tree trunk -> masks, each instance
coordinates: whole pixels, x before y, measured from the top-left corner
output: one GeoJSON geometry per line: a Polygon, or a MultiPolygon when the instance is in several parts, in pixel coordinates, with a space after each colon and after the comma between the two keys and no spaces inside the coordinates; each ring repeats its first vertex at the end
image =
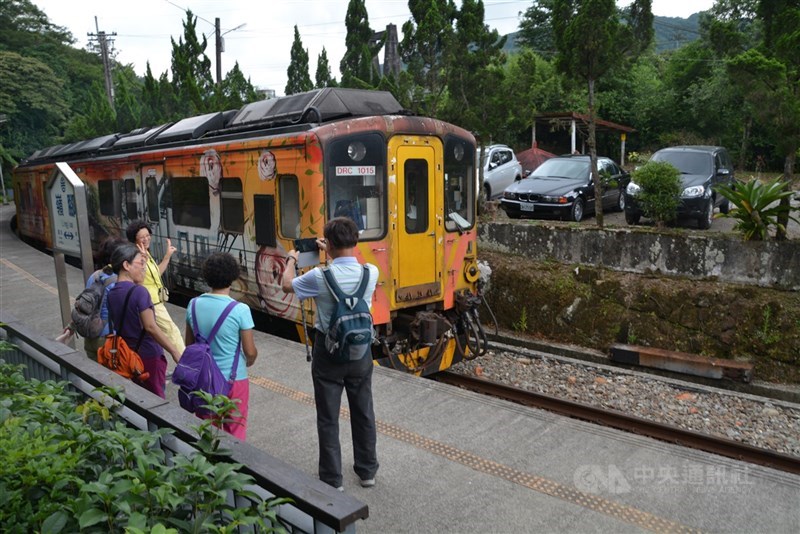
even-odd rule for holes
{"type": "Polygon", "coordinates": [[[753,121],[752,117],[747,117],[745,122],[743,134],[740,151],[739,162],[739,166],[738,167],[740,171],[744,170],[746,166],[746,161],[747,151],[749,148],[749,139],[750,133],[752,126],[753,121]]]}
{"type": "MultiPolygon", "coordinates": [[[[791,199],[790,197],[786,197],[780,200],[780,206],[785,209],[778,214],[777,221],[779,225],[778,229],[776,233],[776,240],[787,240],[787,235],[786,228],[789,222],[791,199]]],[[[797,147],[792,147],[785,157],[783,179],[786,184],[787,189],[791,189],[794,181],[793,172],[796,157],[797,147]]]]}
{"type": "Polygon", "coordinates": [[[598,170],[596,147],[596,123],[594,103],[594,86],[595,80],[589,77],[588,84],[588,90],[589,96],[588,100],[589,116],[589,132],[588,141],[590,153],[591,175],[595,193],[595,203],[594,205],[597,225],[600,229],[604,227],[603,209],[602,205],[603,191],[598,170]]]}

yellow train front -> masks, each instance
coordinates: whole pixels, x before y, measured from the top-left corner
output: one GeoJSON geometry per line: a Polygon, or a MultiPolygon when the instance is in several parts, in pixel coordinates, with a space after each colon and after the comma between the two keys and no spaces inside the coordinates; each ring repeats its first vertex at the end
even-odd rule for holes
{"type": "Polygon", "coordinates": [[[376,265],[381,273],[371,306],[377,335],[372,356],[378,364],[424,375],[446,369],[463,358],[471,358],[485,351],[486,339],[477,316],[479,271],[477,261],[475,140],[469,132],[443,121],[408,115],[389,93],[329,88],[248,105],[237,111],[189,118],[177,123],[40,151],[14,170],[18,230],[24,236],[48,245],[50,237],[42,191],[56,161],[67,161],[86,184],[94,248],[108,235],[118,235],[130,220],[146,219],[153,228],[155,251],[163,250],[168,237],[179,249],[169,268],[167,283],[175,293],[191,296],[205,290],[198,268],[210,251],[227,250],[240,260],[241,276],[232,293],[265,319],[259,325],[303,341],[303,319],[313,325],[314,305],[281,292],[280,280],[295,239],[321,236],[324,222],[335,216],[351,217],[360,228],[359,260],[376,265]]]}

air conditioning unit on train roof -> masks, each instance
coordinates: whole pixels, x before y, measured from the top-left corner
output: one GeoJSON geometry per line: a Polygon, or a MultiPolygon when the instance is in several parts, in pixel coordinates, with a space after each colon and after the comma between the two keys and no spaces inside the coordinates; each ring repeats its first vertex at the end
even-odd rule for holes
{"type": "Polygon", "coordinates": [[[114,149],[122,149],[143,146],[151,144],[157,135],[173,124],[174,123],[168,123],[162,125],[149,128],[138,129],[122,136],[118,139],[114,145],[114,149]]]}
{"type": "Polygon", "coordinates": [[[321,123],[345,117],[351,117],[395,114],[403,112],[403,108],[391,93],[383,91],[337,88],[325,88],[288,96],[255,102],[244,106],[227,126],[233,129],[249,126],[321,123]]]}
{"type": "Polygon", "coordinates": [[[155,137],[155,143],[164,143],[197,139],[209,132],[221,129],[224,125],[225,121],[225,116],[221,111],[208,114],[182,119],[171,126],[155,137]]]}

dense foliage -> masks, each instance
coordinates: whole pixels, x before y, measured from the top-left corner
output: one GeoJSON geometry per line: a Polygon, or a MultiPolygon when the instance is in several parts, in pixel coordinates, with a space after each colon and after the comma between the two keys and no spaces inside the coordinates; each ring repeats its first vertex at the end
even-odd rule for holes
{"type": "Polygon", "coordinates": [[[631,180],[641,188],[636,194],[636,199],[645,215],[654,220],[659,227],[664,227],[666,223],[675,219],[680,201],[681,186],[680,171],[668,162],[658,161],[651,161],[632,172],[631,180]]]}
{"type": "MultiPolygon", "coordinates": [[[[68,382],[26,380],[19,367],[0,364],[0,492],[4,503],[0,510],[0,523],[6,532],[193,532],[230,531],[239,525],[252,527],[257,532],[273,531],[278,524],[272,508],[285,500],[263,501],[245,488],[253,479],[237,471],[240,465],[221,461],[227,451],[219,449],[218,431],[206,420],[199,427],[201,453],[190,457],[175,455],[168,466],[159,441],[169,430],[143,431],[129,427],[114,414],[112,398],[119,393],[103,387],[100,400],[84,398],[70,391],[68,382]],[[250,498],[256,503],[249,508],[233,508],[228,502],[229,490],[250,498]]],[[[221,397],[214,400],[220,413],[236,409],[229,400],[226,406],[221,397]]]]}
{"type": "MultiPolygon", "coordinates": [[[[345,24],[347,51],[343,58],[329,58],[325,50],[315,51],[317,70],[310,74],[309,55],[297,28],[287,62],[289,77],[286,94],[337,84],[331,65],[338,66],[344,86],[390,90],[407,109],[447,120],[473,130],[483,143],[500,142],[521,150],[530,146],[532,119],[541,113],[574,111],[636,128],[626,141],[627,149],[647,153],[664,146],[684,143],[725,145],[741,169],[783,170],[785,183],[791,183],[800,136],[800,54],[800,9],[790,0],[718,0],[712,9],[697,16],[698,36],[688,44],[661,51],[649,42],[654,30],[648,0],[639,0],[621,11],[609,0],[536,0],[521,14],[519,34],[511,56],[503,47],[503,38],[486,26],[483,0],[409,0],[410,20],[392,22],[403,28],[398,52],[405,66],[398,76],[382,76],[375,68],[382,42],[374,38],[384,28],[371,28],[364,0],[350,0],[345,24]]],[[[190,115],[237,108],[258,98],[257,92],[237,63],[218,85],[213,82],[206,43],[195,27],[197,18],[189,11],[176,39],[164,43],[164,53],[172,56],[170,71],[138,73],[113,61],[114,105],[110,105],[105,91],[102,61],[94,52],[73,48],[74,38],[28,0],[0,0],[0,111],[0,154],[8,172],[12,164],[38,149],[83,138],[156,125],[190,115]]],[[[536,138],[543,147],[557,153],[568,150],[568,134],[539,126],[536,138]]],[[[619,154],[619,135],[601,131],[596,137],[597,152],[602,155],[619,154]]],[[[579,146],[590,140],[582,128],[579,146]]]]}

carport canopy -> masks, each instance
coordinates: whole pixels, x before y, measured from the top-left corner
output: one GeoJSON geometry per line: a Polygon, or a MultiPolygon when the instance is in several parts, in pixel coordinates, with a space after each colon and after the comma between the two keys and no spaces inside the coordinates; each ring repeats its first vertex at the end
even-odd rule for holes
{"type": "MultiPolygon", "coordinates": [[[[547,113],[536,116],[532,127],[532,146],[537,146],[536,139],[536,131],[537,125],[546,125],[555,129],[564,130],[569,128],[571,137],[571,153],[576,153],[576,142],[577,132],[580,131],[583,139],[588,137],[589,116],[575,112],[558,112],[556,113],[547,113]]],[[[624,165],[625,161],[625,146],[627,134],[637,131],[634,128],[597,118],[595,120],[596,132],[619,132],[621,144],[620,161],[620,165],[624,165]]],[[[581,153],[585,152],[582,145],[581,153]]]]}

